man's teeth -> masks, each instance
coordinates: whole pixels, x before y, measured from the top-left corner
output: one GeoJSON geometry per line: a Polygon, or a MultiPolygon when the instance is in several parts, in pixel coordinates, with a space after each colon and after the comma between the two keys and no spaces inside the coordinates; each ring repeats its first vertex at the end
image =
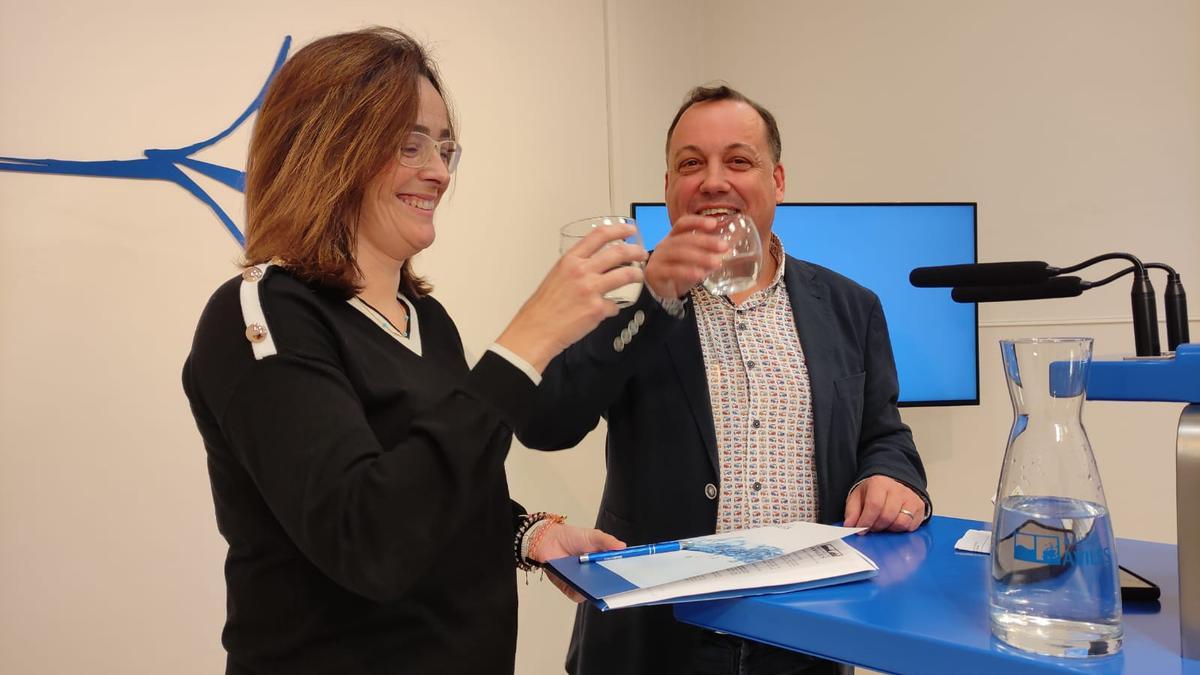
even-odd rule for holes
{"type": "Polygon", "coordinates": [[[407,195],[399,195],[398,198],[403,202],[409,205],[425,210],[433,210],[436,201],[428,199],[422,199],[407,195]]]}
{"type": "Polygon", "coordinates": [[[699,214],[707,216],[730,214],[737,213],[737,211],[733,209],[721,208],[702,209],[699,214]]]}

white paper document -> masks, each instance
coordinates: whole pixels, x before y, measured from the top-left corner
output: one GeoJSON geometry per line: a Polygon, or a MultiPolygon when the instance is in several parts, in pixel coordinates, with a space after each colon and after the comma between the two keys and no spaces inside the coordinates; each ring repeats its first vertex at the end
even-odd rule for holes
{"type": "Polygon", "coordinates": [[[694,577],[608,596],[604,601],[612,608],[655,603],[667,600],[686,601],[690,597],[737,590],[746,590],[748,595],[771,592],[773,586],[782,590],[792,590],[792,585],[836,579],[849,575],[876,571],[877,567],[870,559],[839,539],[777,557],[732,567],[694,577]]]}
{"type": "Polygon", "coordinates": [[[685,550],[639,557],[618,559],[597,563],[642,588],[681,580],[780,556],[788,553],[845,537],[858,532],[864,528],[848,528],[800,522],[749,529],[682,540],[685,550]]]}
{"type": "Polygon", "coordinates": [[[631,583],[635,589],[604,596],[603,600],[611,609],[673,600],[677,602],[704,598],[716,593],[744,590],[746,595],[793,589],[802,584],[822,585],[872,575],[878,570],[871,560],[846,543],[841,538],[863,530],[799,522],[783,525],[744,530],[683,540],[684,550],[667,553],[605,561],[597,563],[631,583]]]}

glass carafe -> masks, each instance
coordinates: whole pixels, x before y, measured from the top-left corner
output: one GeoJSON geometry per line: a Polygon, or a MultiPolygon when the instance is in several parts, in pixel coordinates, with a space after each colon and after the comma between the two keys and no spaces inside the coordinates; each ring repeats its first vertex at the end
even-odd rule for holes
{"type": "Polygon", "coordinates": [[[1116,552],[1111,520],[1097,467],[1081,417],[1092,347],[1091,338],[1039,338],[1001,341],[1001,351],[1014,417],[998,485],[993,523],[989,596],[991,631],[996,638],[1016,648],[1040,654],[1064,657],[1090,657],[1116,653],[1122,645],[1121,607],[1116,552]]]}

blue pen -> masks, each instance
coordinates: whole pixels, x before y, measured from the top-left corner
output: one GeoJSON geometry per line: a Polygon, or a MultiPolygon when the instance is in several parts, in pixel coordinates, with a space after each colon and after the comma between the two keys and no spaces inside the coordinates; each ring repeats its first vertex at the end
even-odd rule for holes
{"type": "Polygon", "coordinates": [[[680,541],[657,543],[634,546],[619,550],[613,550],[579,555],[579,563],[599,562],[609,560],[663,553],[681,550],[686,548],[685,543],[680,541]]]}

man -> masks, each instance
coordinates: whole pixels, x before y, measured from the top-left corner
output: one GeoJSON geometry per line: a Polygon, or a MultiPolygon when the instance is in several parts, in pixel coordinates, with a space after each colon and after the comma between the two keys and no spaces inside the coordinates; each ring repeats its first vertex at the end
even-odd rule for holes
{"type": "MultiPolygon", "coordinates": [[[[923,466],[897,409],[898,381],[880,300],[873,293],[828,269],[787,257],[772,230],[775,207],[784,197],[785,179],[778,128],[771,113],[728,87],[693,89],[673,121],[667,136],[666,201],[673,229],[651,255],[644,273],[649,293],[556,359],[544,373],[538,415],[518,436],[529,448],[552,449],[574,446],[603,416],[608,420],[607,477],[596,526],[633,545],[798,520],[844,523],[876,530],[913,531],[930,514],[923,466]],[[752,215],[763,241],[763,259],[756,285],[726,298],[714,296],[696,285],[719,265],[724,246],[715,235],[716,215],[729,212],[752,215]]],[[[637,608],[603,613],[584,605],[578,611],[567,666],[575,674],[837,672],[834,664],[677,623],[670,607],[637,608]]]]}

